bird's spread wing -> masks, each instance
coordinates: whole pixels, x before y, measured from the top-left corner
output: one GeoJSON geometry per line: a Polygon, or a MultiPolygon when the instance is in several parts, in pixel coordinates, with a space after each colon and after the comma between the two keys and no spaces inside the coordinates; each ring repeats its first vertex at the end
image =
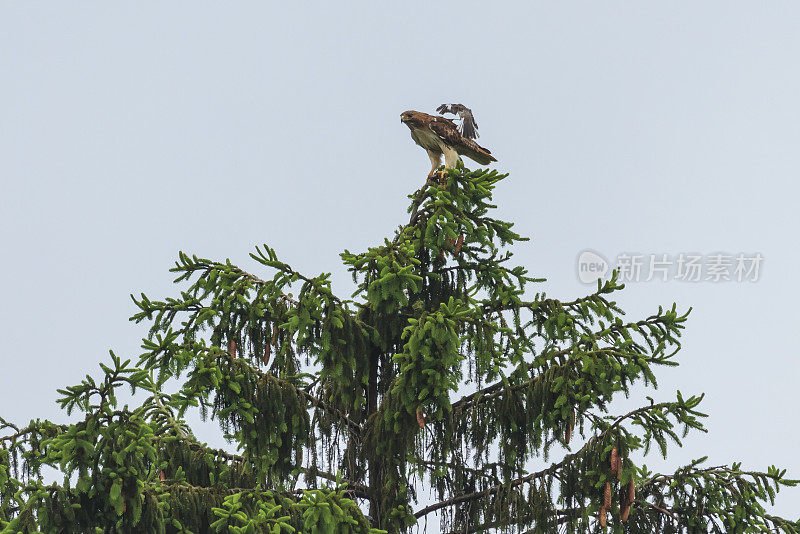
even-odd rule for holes
{"type": "Polygon", "coordinates": [[[448,113],[452,114],[456,114],[457,113],[451,109],[453,105],[447,104],[441,104],[436,110],[438,113],[443,114],[448,113]]]}
{"type": "Polygon", "coordinates": [[[472,139],[480,137],[477,131],[478,127],[477,123],[471,110],[462,104],[442,104],[437,108],[437,112],[441,114],[449,113],[450,114],[458,115],[462,122],[459,129],[460,133],[465,137],[472,139]]]}
{"type": "Polygon", "coordinates": [[[461,131],[463,136],[471,139],[475,139],[479,137],[477,130],[478,126],[470,109],[464,108],[465,109],[458,114],[462,118],[461,131]]]}

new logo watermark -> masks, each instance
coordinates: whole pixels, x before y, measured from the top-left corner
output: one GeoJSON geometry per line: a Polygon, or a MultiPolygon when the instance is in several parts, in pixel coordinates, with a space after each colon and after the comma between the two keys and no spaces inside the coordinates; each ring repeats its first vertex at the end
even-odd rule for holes
{"type": "Polygon", "coordinates": [[[584,283],[595,283],[599,279],[605,279],[610,270],[608,261],[600,254],[592,250],[584,250],[579,254],[577,264],[577,272],[579,280],[584,283]]]}
{"type": "Polygon", "coordinates": [[[618,271],[618,281],[623,282],[677,281],[684,282],[757,282],[760,276],[764,259],[760,253],[736,253],[732,254],[719,252],[706,254],[690,253],[669,254],[665,253],[652,254],[620,253],[613,264],[598,252],[586,249],[577,256],[577,276],[582,283],[595,283],[599,279],[606,279],[614,269],[618,271]]]}

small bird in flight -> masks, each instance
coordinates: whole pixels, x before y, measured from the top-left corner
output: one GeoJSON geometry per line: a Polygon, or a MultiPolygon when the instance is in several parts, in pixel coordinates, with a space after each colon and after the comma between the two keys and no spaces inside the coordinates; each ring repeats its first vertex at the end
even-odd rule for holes
{"type": "MultiPolygon", "coordinates": [[[[460,155],[466,156],[482,165],[486,165],[496,160],[488,149],[482,147],[472,139],[462,134],[452,120],[441,116],[432,115],[416,111],[411,110],[401,113],[401,122],[409,127],[412,139],[428,153],[432,166],[428,179],[432,178],[441,164],[443,154],[445,161],[445,168],[455,168],[460,155]]],[[[442,171],[439,180],[443,180],[446,173],[442,171]]]]}
{"type": "Polygon", "coordinates": [[[461,121],[459,128],[460,133],[465,137],[472,139],[476,139],[480,136],[477,131],[478,127],[471,110],[462,104],[442,104],[437,108],[437,112],[441,114],[449,113],[450,114],[457,115],[461,121]]]}

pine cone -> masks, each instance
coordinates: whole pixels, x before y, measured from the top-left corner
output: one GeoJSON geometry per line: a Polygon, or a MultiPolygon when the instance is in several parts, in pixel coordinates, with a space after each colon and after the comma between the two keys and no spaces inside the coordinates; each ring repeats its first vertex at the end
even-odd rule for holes
{"type": "Polygon", "coordinates": [[[613,447],[611,451],[609,460],[610,466],[610,470],[613,475],[618,476],[619,472],[619,458],[617,448],[613,447]]]}
{"type": "Polygon", "coordinates": [[[621,509],[620,518],[621,522],[625,523],[627,520],[629,516],[630,510],[630,505],[627,505],[627,506],[621,509]]]}
{"type": "Polygon", "coordinates": [[[572,426],[568,423],[565,430],[565,442],[568,443],[570,442],[572,430],[572,426]]]}
{"type": "Polygon", "coordinates": [[[630,510],[634,495],[632,494],[633,480],[632,478],[627,487],[620,488],[619,496],[620,508],[620,519],[622,522],[626,522],[629,516],[630,510]]]}
{"type": "Polygon", "coordinates": [[[263,362],[265,366],[269,364],[271,353],[271,345],[268,343],[266,343],[265,346],[264,354],[264,358],[263,362]]]}
{"type": "Polygon", "coordinates": [[[418,424],[420,428],[424,429],[425,427],[425,421],[423,412],[421,408],[417,410],[416,415],[418,424]]]}
{"type": "Polygon", "coordinates": [[[235,359],[236,358],[237,350],[237,345],[235,339],[231,338],[229,342],[229,355],[231,359],[235,359]]]}
{"type": "Polygon", "coordinates": [[[599,520],[601,527],[605,528],[607,524],[607,511],[605,507],[604,507],[600,509],[599,514],[599,520]]]}
{"type": "Polygon", "coordinates": [[[458,238],[458,239],[455,244],[455,251],[457,254],[461,251],[464,241],[464,235],[465,234],[461,233],[458,238]]]}
{"type": "Polygon", "coordinates": [[[164,482],[166,478],[163,470],[159,470],[158,475],[160,481],[163,482],[164,482]]]}
{"type": "Polygon", "coordinates": [[[272,337],[271,341],[271,345],[275,345],[277,343],[278,333],[278,329],[277,324],[273,324],[272,337]]]}
{"type": "Polygon", "coordinates": [[[635,499],[635,483],[632,477],[626,488],[620,488],[620,519],[623,523],[628,520],[631,506],[635,499]]]}
{"type": "Polygon", "coordinates": [[[617,458],[616,464],[616,468],[618,480],[619,480],[620,475],[622,468],[622,464],[623,462],[621,456],[618,455],[617,458]]]}
{"type": "Polygon", "coordinates": [[[604,495],[603,508],[609,508],[611,504],[611,487],[610,482],[606,482],[604,491],[604,495]]]}

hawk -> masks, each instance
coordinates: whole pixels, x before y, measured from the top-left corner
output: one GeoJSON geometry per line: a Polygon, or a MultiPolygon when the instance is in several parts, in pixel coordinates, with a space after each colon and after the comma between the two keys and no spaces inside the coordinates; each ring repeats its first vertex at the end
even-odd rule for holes
{"type": "Polygon", "coordinates": [[[441,116],[432,115],[416,111],[410,110],[401,113],[401,122],[409,127],[412,139],[419,145],[425,149],[430,159],[432,167],[428,177],[433,177],[441,163],[442,155],[444,155],[445,163],[445,168],[455,168],[460,155],[466,156],[484,166],[496,160],[491,154],[489,150],[480,146],[473,140],[462,135],[453,121],[441,116]]]}
{"type": "Polygon", "coordinates": [[[450,114],[457,115],[462,120],[459,129],[460,133],[465,137],[472,139],[476,139],[480,136],[477,131],[478,127],[471,110],[462,104],[442,104],[437,108],[437,112],[441,114],[449,113],[450,114]]]}

